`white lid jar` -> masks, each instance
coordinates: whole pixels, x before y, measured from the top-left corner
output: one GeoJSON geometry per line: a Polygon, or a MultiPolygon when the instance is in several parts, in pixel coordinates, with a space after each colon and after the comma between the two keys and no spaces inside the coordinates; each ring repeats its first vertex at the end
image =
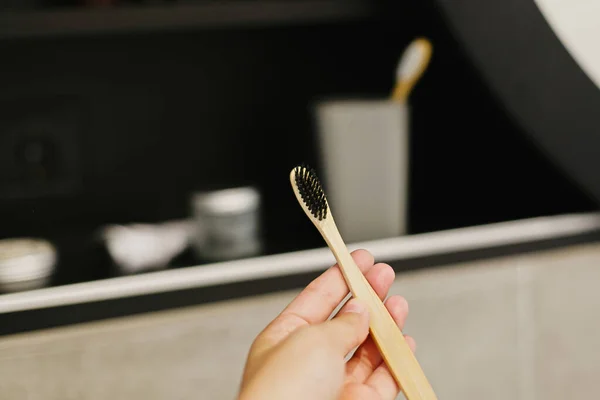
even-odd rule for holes
{"type": "Polygon", "coordinates": [[[263,250],[260,237],[261,233],[260,208],[261,203],[260,194],[256,188],[248,186],[207,192],[197,193],[192,196],[192,210],[195,223],[192,246],[199,258],[215,261],[240,258],[258,255],[263,250]]]}

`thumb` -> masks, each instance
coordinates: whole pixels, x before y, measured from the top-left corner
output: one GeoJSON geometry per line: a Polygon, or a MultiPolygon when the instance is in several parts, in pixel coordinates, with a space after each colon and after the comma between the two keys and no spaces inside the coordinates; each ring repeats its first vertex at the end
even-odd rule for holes
{"type": "Polygon", "coordinates": [[[368,311],[366,305],[360,301],[353,298],[345,304],[336,317],[322,325],[323,332],[330,341],[343,357],[363,342],[367,337],[369,330],[369,320],[368,311]]]}

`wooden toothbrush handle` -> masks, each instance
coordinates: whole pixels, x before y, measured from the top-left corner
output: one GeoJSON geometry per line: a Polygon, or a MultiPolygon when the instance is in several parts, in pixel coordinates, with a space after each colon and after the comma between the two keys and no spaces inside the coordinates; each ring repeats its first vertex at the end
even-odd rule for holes
{"type": "Polygon", "coordinates": [[[331,227],[324,226],[322,232],[335,257],[353,296],[365,303],[370,313],[370,333],[390,371],[404,394],[407,400],[438,400],[421,367],[407,343],[403,334],[380,299],[354,261],[347,249],[335,225],[331,223],[331,227]]]}
{"type": "Polygon", "coordinates": [[[405,103],[407,100],[409,95],[412,90],[414,81],[401,81],[397,83],[393,90],[391,95],[391,99],[398,102],[405,103]]]}

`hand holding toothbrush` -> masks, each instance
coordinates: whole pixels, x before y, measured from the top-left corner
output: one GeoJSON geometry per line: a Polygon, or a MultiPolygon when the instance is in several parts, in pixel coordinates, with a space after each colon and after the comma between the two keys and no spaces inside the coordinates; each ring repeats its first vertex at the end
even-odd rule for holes
{"type": "MultiPolygon", "coordinates": [[[[337,264],[325,272],[306,287],[256,338],[250,350],[243,377],[239,400],[272,399],[350,400],[355,399],[392,400],[396,398],[400,390],[372,339],[368,337],[369,327],[369,317],[365,305],[352,298],[332,320],[327,319],[348,293],[348,287],[337,264]],[[345,356],[358,346],[351,358],[345,363],[345,356]]],[[[385,299],[394,280],[394,270],[387,264],[374,264],[373,256],[368,251],[360,250],[352,253],[352,257],[380,298],[385,299]]],[[[402,328],[408,314],[408,306],[405,299],[400,296],[390,296],[384,304],[397,324],[402,328]]],[[[415,350],[415,343],[412,338],[406,337],[411,349],[415,350]]]]}

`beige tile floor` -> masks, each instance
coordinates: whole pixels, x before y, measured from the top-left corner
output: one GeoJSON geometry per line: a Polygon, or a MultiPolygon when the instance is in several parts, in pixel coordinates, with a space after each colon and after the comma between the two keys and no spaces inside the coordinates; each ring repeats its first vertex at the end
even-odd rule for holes
{"type": "Polygon", "coordinates": [[[600,251],[578,251],[574,249],[568,252],[568,263],[548,253],[540,258],[541,263],[531,269],[534,275],[532,292],[533,324],[533,345],[535,368],[535,385],[539,399],[547,400],[597,398],[600,375],[600,251]]]}
{"type": "MultiPolygon", "coordinates": [[[[600,376],[600,291],[595,287],[600,280],[600,245],[587,245],[551,251],[469,263],[399,275],[391,292],[403,294],[409,301],[411,312],[405,331],[418,339],[417,355],[442,400],[595,398],[597,376],[600,376]]],[[[297,290],[280,293],[107,321],[0,338],[0,396],[1,400],[127,399],[234,399],[247,350],[254,337],[295,295],[297,290]]]]}

